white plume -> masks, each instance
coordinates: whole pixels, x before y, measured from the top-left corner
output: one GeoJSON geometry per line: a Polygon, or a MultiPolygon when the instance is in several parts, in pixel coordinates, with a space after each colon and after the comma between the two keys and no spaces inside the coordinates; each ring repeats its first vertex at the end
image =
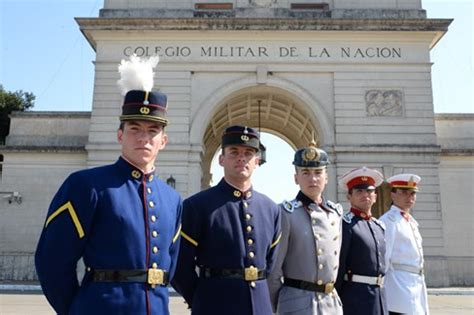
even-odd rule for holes
{"type": "Polygon", "coordinates": [[[136,90],[151,91],[154,84],[154,74],[153,70],[157,65],[159,61],[159,56],[156,55],[148,58],[141,58],[133,54],[129,60],[122,60],[118,67],[118,70],[122,78],[116,82],[121,90],[122,95],[126,95],[127,92],[131,90],[136,90]]]}

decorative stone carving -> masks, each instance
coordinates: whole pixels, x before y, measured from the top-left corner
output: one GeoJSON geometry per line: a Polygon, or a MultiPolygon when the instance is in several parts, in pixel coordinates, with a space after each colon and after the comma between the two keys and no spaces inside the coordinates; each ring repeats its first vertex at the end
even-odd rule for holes
{"type": "Polygon", "coordinates": [[[271,7],[271,5],[276,1],[274,0],[250,0],[250,4],[253,6],[258,7],[271,7]]]}
{"type": "Polygon", "coordinates": [[[403,112],[403,97],[402,91],[398,90],[368,90],[365,95],[366,106],[367,116],[402,116],[403,112]]]}

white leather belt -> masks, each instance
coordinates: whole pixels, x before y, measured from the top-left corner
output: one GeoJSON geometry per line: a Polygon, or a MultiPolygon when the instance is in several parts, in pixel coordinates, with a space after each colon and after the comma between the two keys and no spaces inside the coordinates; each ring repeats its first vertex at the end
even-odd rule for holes
{"type": "Polygon", "coordinates": [[[421,275],[424,273],[424,269],[419,267],[405,264],[392,263],[393,268],[396,270],[400,271],[404,271],[416,274],[421,275]]]}
{"type": "Polygon", "coordinates": [[[349,281],[360,283],[362,283],[372,285],[383,286],[384,281],[384,277],[381,275],[377,277],[368,276],[352,274],[349,275],[347,274],[344,275],[344,280],[349,281]]]}

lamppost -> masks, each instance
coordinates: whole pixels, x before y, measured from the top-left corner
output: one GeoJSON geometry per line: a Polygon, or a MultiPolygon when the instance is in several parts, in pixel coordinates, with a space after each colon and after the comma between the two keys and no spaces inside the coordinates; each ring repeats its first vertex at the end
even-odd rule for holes
{"type": "Polygon", "coordinates": [[[176,182],[175,177],[174,179],[172,175],[170,175],[170,176],[166,181],[166,183],[174,189],[176,188],[176,182]]]}

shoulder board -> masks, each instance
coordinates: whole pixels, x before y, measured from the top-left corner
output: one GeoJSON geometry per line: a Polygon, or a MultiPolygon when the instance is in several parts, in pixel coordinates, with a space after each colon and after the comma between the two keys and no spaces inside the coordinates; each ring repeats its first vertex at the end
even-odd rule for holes
{"type": "Polygon", "coordinates": [[[372,218],[375,223],[377,224],[384,230],[386,229],[385,224],[384,225],[383,221],[380,220],[375,218],[372,218]]]}
{"type": "Polygon", "coordinates": [[[288,212],[291,213],[297,208],[301,206],[301,202],[295,199],[291,201],[284,200],[281,205],[282,205],[283,209],[288,212]]]}
{"type": "Polygon", "coordinates": [[[349,211],[345,213],[344,212],[343,219],[344,221],[348,223],[351,223],[352,219],[354,216],[355,215],[351,212],[349,211]]]}
{"type": "Polygon", "coordinates": [[[394,213],[388,213],[387,216],[391,221],[396,222],[397,220],[397,219],[394,213]]]}
{"type": "Polygon", "coordinates": [[[340,217],[343,213],[343,208],[341,204],[332,202],[333,201],[327,200],[326,203],[329,207],[337,212],[340,217]]]}
{"type": "Polygon", "coordinates": [[[282,206],[284,210],[290,213],[291,213],[295,210],[294,209],[293,203],[286,200],[285,199],[282,203],[282,206]]]}

